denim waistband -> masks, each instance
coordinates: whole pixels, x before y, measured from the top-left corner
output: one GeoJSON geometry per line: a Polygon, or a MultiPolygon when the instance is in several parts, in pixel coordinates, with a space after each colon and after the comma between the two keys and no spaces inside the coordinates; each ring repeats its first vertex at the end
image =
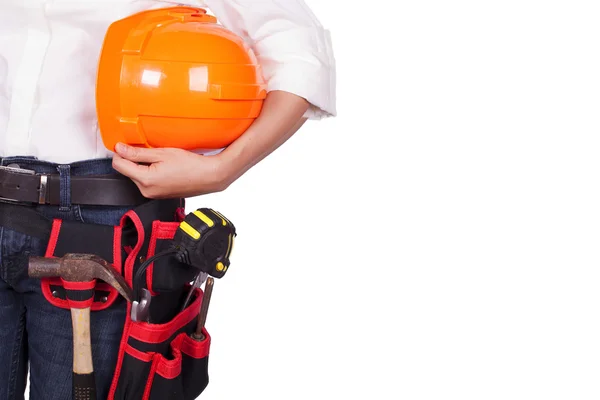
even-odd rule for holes
{"type": "Polygon", "coordinates": [[[69,171],[69,175],[74,176],[117,174],[119,173],[112,167],[112,158],[91,159],[67,164],[61,164],[40,160],[34,157],[22,156],[15,156],[11,157],[0,157],[0,166],[8,166],[31,170],[41,174],[59,174],[63,175],[65,171],[69,171]]]}

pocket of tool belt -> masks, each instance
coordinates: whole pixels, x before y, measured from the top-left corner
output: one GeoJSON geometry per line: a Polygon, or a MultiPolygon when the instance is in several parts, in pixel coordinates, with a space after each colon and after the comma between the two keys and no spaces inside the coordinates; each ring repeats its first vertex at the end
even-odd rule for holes
{"type": "MultiPolygon", "coordinates": [[[[184,284],[193,281],[198,270],[185,264],[179,262],[173,257],[160,257],[149,265],[146,272],[146,285],[153,297],[159,293],[172,292],[182,288],[184,284]]],[[[174,236],[179,226],[180,222],[173,222],[153,221],[150,240],[147,253],[145,258],[147,259],[170,248],[174,236]]]]}
{"type": "Polygon", "coordinates": [[[192,400],[197,398],[204,390],[208,384],[208,358],[211,340],[207,331],[203,330],[205,338],[199,342],[190,336],[195,331],[202,298],[202,290],[195,289],[196,297],[186,309],[170,322],[165,324],[155,324],[143,322],[132,322],[128,316],[112,387],[108,400],[156,400],[160,399],[179,400],[192,400]]]}
{"type": "MultiPolygon", "coordinates": [[[[190,283],[199,271],[195,268],[180,262],[172,254],[164,257],[160,257],[148,265],[144,275],[144,279],[139,283],[149,290],[152,297],[149,310],[150,323],[161,324],[171,321],[179,313],[190,283]]],[[[137,244],[131,243],[133,248],[127,256],[124,267],[126,280],[132,279],[132,286],[136,286],[133,279],[144,261],[158,254],[170,249],[175,234],[179,226],[180,221],[163,221],[159,220],[143,223],[144,219],[139,219],[140,224],[136,223],[137,214],[131,213],[127,216],[135,226],[137,235],[135,240],[137,244]]],[[[126,231],[129,225],[125,223],[126,231]]],[[[134,287],[134,291],[141,288],[134,287]]],[[[126,234],[131,239],[132,235],[126,234]]]]}
{"type": "MultiPolygon", "coordinates": [[[[124,276],[128,284],[132,285],[132,279],[143,260],[147,259],[158,253],[168,249],[179,225],[179,216],[173,214],[173,221],[150,220],[144,217],[145,212],[143,208],[139,212],[131,211],[124,215],[119,226],[92,224],[54,219],[45,257],[61,257],[68,253],[84,253],[95,254],[112,264],[116,271],[124,276]]],[[[178,313],[187,283],[193,281],[198,270],[179,262],[172,256],[159,258],[148,266],[143,284],[151,293],[154,301],[150,311],[152,320],[157,323],[163,323],[169,321],[178,313]]],[[[44,278],[42,282],[42,292],[50,303],[61,308],[70,309],[62,281],[57,278],[44,278]]],[[[117,290],[99,280],[95,288],[94,301],[91,307],[92,311],[105,310],[119,298],[117,290]]]]}
{"type": "MultiPolygon", "coordinates": [[[[52,223],[51,233],[44,257],[61,257],[68,253],[80,253],[95,254],[102,258],[112,265],[118,273],[123,274],[122,265],[123,253],[120,245],[122,233],[122,227],[96,224],[83,224],[78,222],[54,219],[52,223]]],[[[65,309],[70,308],[63,282],[60,278],[45,278],[40,281],[43,296],[53,305],[65,309]]],[[[118,299],[118,292],[108,284],[98,280],[94,288],[94,299],[91,309],[95,311],[106,309],[118,299]]]]}

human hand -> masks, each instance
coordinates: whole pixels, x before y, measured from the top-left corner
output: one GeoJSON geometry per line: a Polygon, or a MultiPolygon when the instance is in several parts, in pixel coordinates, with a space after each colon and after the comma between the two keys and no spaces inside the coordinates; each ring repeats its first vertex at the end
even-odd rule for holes
{"type": "Polygon", "coordinates": [[[231,144],[221,153],[215,156],[203,156],[182,149],[170,148],[153,149],[132,147],[121,144],[117,145],[113,159],[113,166],[116,170],[134,181],[146,198],[190,197],[222,191],[259,162],[270,154],[294,134],[307,121],[303,116],[310,105],[306,100],[293,94],[282,91],[271,91],[266,98],[260,115],[244,134],[231,144]]]}
{"type": "Polygon", "coordinates": [[[116,147],[113,159],[113,168],[133,180],[145,197],[154,199],[163,198],[186,198],[225,190],[231,184],[225,171],[223,160],[219,155],[213,156],[204,156],[180,149],[174,148],[141,148],[129,146],[119,143],[116,147]]]}

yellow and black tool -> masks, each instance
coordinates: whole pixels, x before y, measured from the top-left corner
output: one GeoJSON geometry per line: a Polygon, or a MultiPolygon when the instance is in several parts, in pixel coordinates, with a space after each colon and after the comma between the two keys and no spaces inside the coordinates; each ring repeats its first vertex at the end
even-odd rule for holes
{"type": "MultiPolygon", "coordinates": [[[[200,272],[196,278],[181,308],[182,313],[189,303],[196,287],[200,286],[206,274],[216,278],[222,278],[229,268],[230,264],[229,258],[232,250],[236,232],[234,225],[219,212],[206,208],[201,208],[187,215],[180,225],[173,239],[177,250],[176,257],[179,261],[198,268],[200,272]]],[[[208,310],[208,304],[212,290],[213,281],[210,277],[206,287],[210,288],[207,299],[203,300],[203,317],[205,321],[208,310]]],[[[200,331],[203,325],[199,326],[200,331]]]]}
{"type": "Polygon", "coordinates": [[[236,232],[234,225],[219,212],[206,208],[201,208],[187,215],[180,225],[173,239],[177,251],[176,257],[179,261],[192,266],[209,275],[216,278],[223,278],[230,265],[229,258],[232,250],[236,232]]]}
{"type": "Polygon", "coordinates": [[[148,266],[158,258],[172,256],[180,262],[198,269],[198,274],[183,305],[182,310],[186,308],[196,287],[201,284],[206,275],[216,278],[222,278],[228,270],[230,265],[229,258],[233,248],[236,231],[235,226],[219,212],[208,208],[201,208],[188,214],[180,224],[174,236],[172,245],[169,249],[146,260],[138,269],[134,278],[134,298],[131,315],[132,321],[148,321],[150,302],[149,292],[143,286],[143,277],[148,266]]]}

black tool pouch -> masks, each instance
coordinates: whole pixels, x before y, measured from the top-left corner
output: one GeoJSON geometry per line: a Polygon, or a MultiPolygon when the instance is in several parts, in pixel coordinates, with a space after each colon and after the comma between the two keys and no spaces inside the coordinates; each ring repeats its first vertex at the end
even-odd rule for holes
{"type": "MultiPolygon", "coordinates": [[[[180,308],[198,271],[178,261],[173,257],[162,257],[149,265],[142,284],[152,295],[149,318],[149,322],[135,322],[131,320],[131,304],[127,302],[127,317],[120,346],[118,360],[108,400],[142,400],[151,399],[190,400],[196,399],[208,384],[208,356],[210,345],[210,335],[204,330],[205,339],[201,341],[192,339],[191,334],[195,332],[202,299],[202,290],[196,289],[189,306],[182,312],[180,308]]],[[[113,265],[116,271],[124,276],[127,283],[131,288],[136,271],[145,260],[169,248],[180,223],[185,217],[181,202],[176,200],[151,201],[126,213],[118,226],[90,224],[56,219],[52,221],[51,232],[45,257],[61,257],[68,253],[89,253],[98,255],[113,265]]],[[[115,289],[101,281],[95,284],[91,310],[98,312],[112,306],[121,306],[124,301],[115,289]]],[[[66,309],[71,307],[68,297],[68,290],[61,279],[42,279],[42,291],[47,300],[55,306],[66,309]]]]}
{"type": "Polygon", "coordinates": [[[195,331],[203,293],[197,288],[195,299],[185,311],[167,324],[154,324],[143,322],[134,322],[128,317],[121,345],[117,367],[108,400],[157,400],[161,399],[178,400],[192,400],[198,398],[208,384],[208,358],[210,346],[210,337],[207,331],[203,330],[205,338],[199,341],[192,338],[191,334],[195,331]]]}
{"type": "MultiPolygon", "coordinates": [[[[189,283],[199,271],[178,262],[174,257],[164,257],[158,259],[148,266],[144,287],[150,291],[152,297],[148,322],[136,322],[131,320],[131,304],[128,304],[127,317],[119,352],[118,360],[108,400],[156,400],[160,399],[179,400],[194,400],[202,393],[208,384],[208,358],[210,346],[210,335],[203,329],[204,340],[196,340],[191,337],[196,329],[203,291],[196,289],[189,305],[182,312],[180,308],[190,288],[189,283]]],[[[122,246],[125,252],[123,270],[126,281],[131,285],[138,269],[143,262],[158,253],[168,249],[179,225],[184,218],[183,209],[176,207],[159,207],[153,202],[126,213],[122,221],[122,246]]]]}
{"type": "MultiPolygon", "coordinates": [[[[144,260],[169,248],[179,224],[186,217],[179,199],[151,201],[126,213],[117,226],[104,225],[54,219],[51,224],[51,230],[45,257],[61,257],[68,253],[88,253],[98,255],[114,266],[116,271],[124,276],[127,283],[131,288],[133,276],[144,260]]],[[[198,270],[179,262],[172,257],[165,257],[157,260],[148,267],[143,287],[148,289],[153,297],[151,312],[151,321],[161,324],[168,322],[178,314],[183,300],[181,298],[188,288],[187,284],[193,280],[198,270]]],[[[51,304],[64,309],[69,309],[65,288],[59,278],[44,278],[41,285],[43,294],[51,304]]],[[[100,280],[95,288],[95,295],[91,310],[100,311],[113,305],[119,298],[118,291],[100,280]]]]}

